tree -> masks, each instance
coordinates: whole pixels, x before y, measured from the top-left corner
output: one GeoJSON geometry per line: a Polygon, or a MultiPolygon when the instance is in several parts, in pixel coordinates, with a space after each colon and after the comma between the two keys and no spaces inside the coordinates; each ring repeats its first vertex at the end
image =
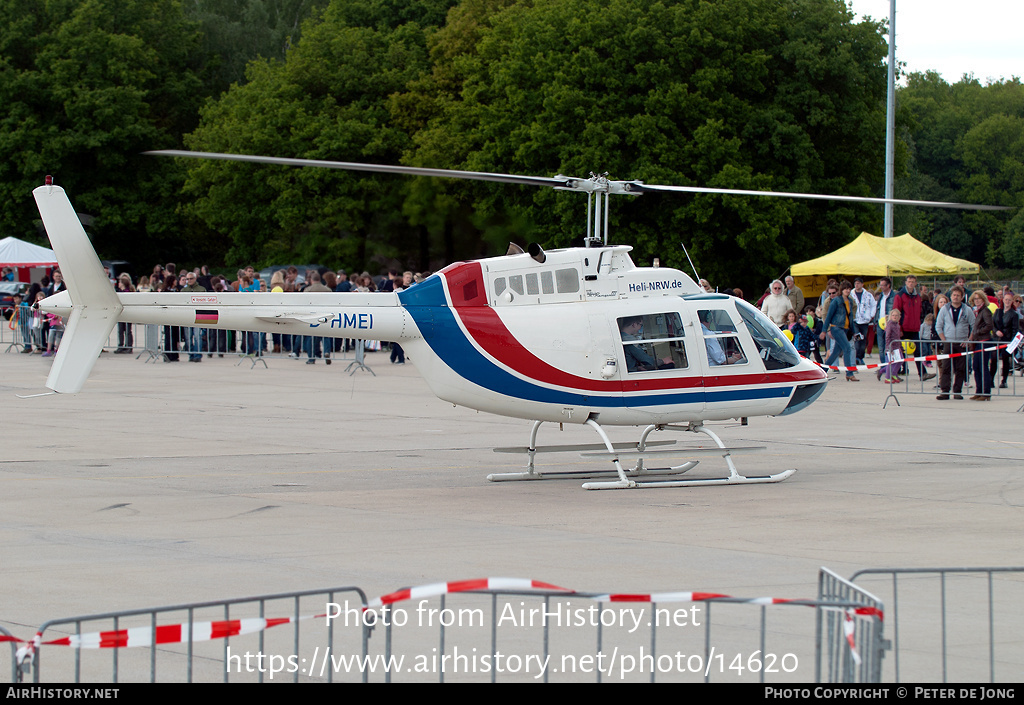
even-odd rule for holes
{"type": "MultiPolygon", "coordinates": [[[[434,36],[432,76],[409,92],[416,100],[395,99],[395,105],[428,104],[410,162],[424,165],[527,174],[610,172],[611,178],[636,178],[659,183],[871,195],[881,184],[885,47],[877,23],[853,24],[844,5],[831,0],[670,2],[611,0],[553,1],[542,3],[472,0],[451,11],[447,26],[434,36]]],[[[648,195],[637,201],[612,204],[613,236],[634,245],[641,262],[658,255],[664,263],[681,266],[686,262],[678,243],[684,240],[705,275],[723,285],[765,283],[797,257],[810,256],[847,240],[857,228],[877,217],[871,209],[733,197],[648,195]]],[[[445,184],[422,188],[416,213],[450,207],[447,223],[460,223],[469,215],[495,251],[509,234],[553,247],[581,242],[586,205],[571,195],[513,187],[445,184]]]]}
{"type": "MultiPolygon", "coordinates": [[[[908,122],[907,139],[911,154],[910,169],[897,185],[907,197],[1020,207],[1024,176],[1024,88],[1018,79],[997,82],[984,86],[970,75],[950,86],[935,72],[911,74],[899,95],[901,110],[908,122]]],[[[1024,258],[1011,221],[1013,213],[940,211],[917,211],[912,224],[915,233],[935,248],[952,255],[995,266],[1024,267],[1024,258]]]]}
{"type": "Polygon", "coordinates": [[[319,14],[327,4],[327,0],[191,0],[185,3],[186,15],[200,24],[203,36],[203,50],[209,55],[216,58],[210,69],[213,92],[218,94],[228,89],[231,84],[244,80],[246,67],[250,61],[257,59],[283,60],[289,47],[299,40],[301,23],[310,17],[319,14]]]}
{"type": "MultiPolygon", "coordinates": [[[[320,19],[306,23],[301,41],[290,50],[283,62],[260,60],[250,64],[245,85],[237,85],[203,110],[201,125],[189,138],[189,146],[198,150],[396,164],[411,145],[408,133],[391,122],[387,99],[427,69],[426,37],[432,25],[443,22],[448,3],[437,0],[399,3],[386,0],[331,2],[320,19]]],[[[370,257],[398,257],[416,249],[417,232],[401,217],[407,180],[323,170],[257,167],[232,163],[191,162],[186,192],[196,200],[190,211],[208,226],[230,240],[229,260],[234,263],[266,263],[303,259],[363,267],[370,257]]]]}
{"type": "Polygon", "coordinates": [[[198,77],[203,68],[197,27],[186,21],[177,2],[165,0],[0,0],[0,98],[6,108],[0,122],[0,146],[7,158],[0,164],[0,222],[6,232],[34,238],[37,218],[29,193],[49,173],[68,190],[79,211],[95,216],[93,235],[100,254],[138,260],[179,255],[185,250],[175,209],[180,180],[174,165],[139,156],[143,150],[180,145],[181,135],[193,126],[203,87],[198,77]]]}
{"type": "MultiPolygon", "coordinates": [[[[202,124],[188,143],[196,149],[417,165],[535,175],[609,173],[612,178],[635,178],[660,183],[869,195],[881,192],[886,49],[878,23],[856,23],[839,0],[574,0],[483,0],[398,2],[359,0],[331,3],[320,19],[310,22],[283,62],[263,61],[250,65],[247,81],[204,110],[202,124]]],[[[416,180],[208,163],[191,165],[188,192],[197,199],[193,212],[210,228],[229,233],[232,258],[242,261],[312,258],[362,264],[369,255],[416,257],[421,268],[428,259],[488,255],[503,251],[506,239],[535,239],[550,247],[580,242],[586,206],[579,197],[553,191],[440,180],[416,180]]],[[[684,240],[704,272],[722,285],[761,286],[792,262],[834,247],[880,219],[875,208],[754,198],[648,195],[641,200],[620,199],[611,212],[614,237],[635,245],[641,262],[656,256],[675,266],[686,262],[678,243],[684,240]]]]}

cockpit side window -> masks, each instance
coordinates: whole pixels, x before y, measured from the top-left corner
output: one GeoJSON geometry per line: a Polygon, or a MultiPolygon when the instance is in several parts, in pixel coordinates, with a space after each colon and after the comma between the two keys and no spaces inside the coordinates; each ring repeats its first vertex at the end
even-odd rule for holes
{"type": "Polygon", "coordinates": [[[724,310],[704,309],[698,311],[702,334],[704,338],[705,348],[710,366],[735,365],[748,363],[736,333],[736,327],[728,312],[724,310]]]}
{"type": "Polygon", "coordinates": [[[737,310],[750,333],[767,370],[784,369],[798,365],[800,361],[800,356],[791,342],[784,336],[782,332],[771,320],[744,301],[736,300],[737,310]]]}
{"type": "Polygon", "coordinates": [[[627,372],[631,373],[688,368],[688,364],[684,342],[684,332],[681,318],[678,312],[667,312],[617,318],[618,328],[621,336],[627,372]]]}

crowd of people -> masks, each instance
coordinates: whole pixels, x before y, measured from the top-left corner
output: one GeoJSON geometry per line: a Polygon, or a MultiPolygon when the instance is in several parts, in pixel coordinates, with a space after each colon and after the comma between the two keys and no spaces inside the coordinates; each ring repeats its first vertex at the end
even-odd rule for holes
{"type": "MultiPolygon", "coordinates": [[[[62,339],[65,328],[64,321],[60,316],[44,313],[33,306],[47,297],[67,289],[59,270],[55,270],[52,277],[44,277],[42,281],[32,284],[24,295],[15,292],[12,298],[13,302],[10,311],[5,314],[9,326],[22,340],[22,353],[29,354],[36,353],[48,358],[54,355],[62,339]]],[[[13,270],[6,270],[0,275],[4,280],[13,281],[13,270]]]]}
{"type": "MultiPolygon", "coordinates": [[[[241,292],[331,292],[346,293],[350,292],[401,291],[423,281],[430,273],[399,272],[393,269],[384,276],[375,278],[365,271],[350,277],[344,269],[322,272],[314,268],[302,272],[295,266],[273,270],[268,284],[257,274],[253,266],[238,270],[233,281],[221,274],[210,274],[208,267],[203,266],[187,272],[177,272],[174,263],[155,266],[150,276],[142,276],[133,291],[241,292]]],[[[285,354],[292,358],[306,357],[306,364],[314,364],[321,358],[330,366],[332,353],[347,351],[360,344],[370,351],[381,350],[381,342],[348,340],[310,336],[271,334],[269,341],[266,333],[240,332],[200,328],[179,328],[168,326],[164,328],[164,359],[168,362],[178,362],[180,352],[187,352],[189,361],[201,363],[204,353],[209,357],[237,352],[244,355],[285,354]]],[[[398,343],[390,343],[391,363],[405,364],[404,351],[398,343]]],[[[121,335],[119,330],[119,349],[131,352],[130,341],[121,349],[121,335]]],[[[131,286],[130,277],[125,285],[131,286]]]]}
{"type": "Polygon", "coordinates": [[[900,383],[909,370],[906,357],[920,358],[935,354],[956,355],[938,360],[938,373],[930,371],[931,362],[915,360],[913,365],[922,383],[938,376],[937,400],[962,399],[968,367],[973,371],[976,401],[988,401],[1001,370],[1000,388],[1006,388],[1016,362],[1005,346],[1024,328],[1024,300],[1006,285],[999,293],[990,285],[971,292],[963,276],[957,276],[948,290],[920,288],[916,277],[909,274],[900,289],[894,291],[892,279],[882,276],[875,291],[868,291],[859,276],[852,281],[831,279],[816,303],[808,303],[792,277],[773,281],[758,303],[762,312],[790,334],[799,353],[826,366],[835,366],[841,357],[846,381],[859,382],[855,367],[866,365],[865,359],[877,341],[879,353],[878,379],[888,384],[900,383]],[[826,358],[823,362],[820,347],[825,346],[826,358]]]}
{"type": "MultiPolygon", "coordinates": [[[[119,292],[349,292],[400,291],[423,281],[430,273],[399,272],[393,269],[383,276],[375,278],[366,271],[350,276],[343,268],[337,271],[301,270],[293,266],[273,271],[269,282],[263,281],[252,266],[237,270],[234,280],[222,274],[212,274],[207,266],[179,272],[174,263],[156,264],[150,274],[140,276],[135,282],[127,272],[114,277],[105,269],[113,287],[119,292]]],[[[163,341],[158,348],[165,362],[179,362],[183,353],[192,362],[201,362],[204,356],[283,354],[293,358],[305,357],[307,365],[323,358],[330,365],[332,353],[351,350],[357,343],[372,351],[381,349],[380,342],[347,340],[309,336],[271,334],[269,341],[266,333],[172,326],[163,326],[163,341]]],[[[13,309],[9,315],[10,326],[22,340],[22,352],[27,354],[40,353],[46,358],[54,354],[63,334],[64,323],[60,316],[45,314],[31,305],[65,289],[60,270],[55,268],[53,274],[32,285],[24,297],[17,295],[13,309]]],[[[131,354],[137,346],[134,325],[127,323],[118,323],[116,354],[131,354]]],[[[398,343],[390,343],[391,363],[404,364],[406,355],[398,343]]]]}

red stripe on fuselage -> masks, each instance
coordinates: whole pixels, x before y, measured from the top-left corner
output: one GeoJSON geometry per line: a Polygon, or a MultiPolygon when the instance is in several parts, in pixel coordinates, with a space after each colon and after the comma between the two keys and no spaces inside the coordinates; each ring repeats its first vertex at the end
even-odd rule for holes
{"type": "Polygon", "coordinates": [[[822,381],[823,376],[815,370],[791,372],[773,372],[765,374],[733,375],[712,379],[689,372],[688,376],[677,376],[667,371],[655,379],[632,379],[625,381],[606,381],[577,376],[559,369],[542,360],[523,346],[507,328],[493,307],[480,304],[480,298],[466,306],[460,294],[466,283],[474,280],[485,304],[486,300],[481,265],[477,262],[453,264],[443,271],[447,277],[457,273],[459,282],[455,289],[449,288],[449,296],[453,303],[453,309],[461,320],[471,339],[490,356],[514,372],[538,382],[574,389],[614,393],[707,387],[726,387],[772,383],[793,383],[811,381],[822,381]]]}

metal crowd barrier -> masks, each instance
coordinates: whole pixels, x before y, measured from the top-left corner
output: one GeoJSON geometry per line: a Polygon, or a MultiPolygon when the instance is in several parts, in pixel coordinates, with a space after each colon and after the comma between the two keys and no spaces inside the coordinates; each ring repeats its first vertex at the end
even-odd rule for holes
{"type": "MultiPolygon", "coordinates": [[[[948,344],[963,345],[968,353],[964,358],[966,369],[962,395],[969,397],[975,394],[973,367],[976,361],[980,361],[981,353],[975,351],[982,345],[992,348],[1010,342],[995,340],[982,342],[963,340],[925,340],[920,338],[903,341],[915,344],[912,357],[946,354],[948,344]]],[[[1024,376],[1024,344],[1015,354],[1005,361],[1001,350],[994,350],[988,354],[996,359],[995,374],[992,380],[991,396],[1007,396],[1014,397],[1024,395],[1024,383],[1021,390],[1017,390],[1017,376],[1024,376]],[[1007,378],[1008,386],[1005,390],[999,387],[1004,369],[1004,364],[1009,366],[1007,378]]],[[[922,367],[925,371],[936,374],[934,378],[924,381],[917,373],[916,361],[892,363],[894,370],[902,367],[902,383],[891,385],[893,392],[904,394],[939,394],[939,383],[941,371],[940,360],[930,361],[931,367],[922,367]]],[[[950,366],[950,395],[955,380],[953,366],[955,358],[947,359],[950,366]]],[[[867,364],[875,364],[880,353],[876,352],[864,359],[867,364]]],[[[870,369],[867,373],[876,374],[878,369],[870,369]]]]}
{"type": "Polygon", "coordinates": [[[826,568],[819,570],[818,599],[852,603],[868,608],[881,616],[877,619],[853,619],[851,626],[847,621],[847,613],[832,611],[819,611],[817,629],[818,647],[816,651],[815,678],[817,682],[840,683],[881,683],[882,665],[885,653],[889,646],[883,635],[885,613],[882,601],[826,568]],[[854,643],[859,646],[857,659],[848,646],[846,629],[848,625],[853,627],[854,643]]]}
{"type": "MultiPolygon", "coordinates": [[[[18,315],[13,324],[9,318],[14,316],[14,310],[10,308],[4,308],[0,328],[0,344],[6,344],[5,353],[14,350],[20,352],[27,345],[32,345],[31,338],[30,317],[18,315]]],[[[24,314],[24,309],[20,312],[24,314]]]]}
{"type": "MultiPolygon", "coordinates": [[[[304,338],[313,338],[314,336],[280,336],[289,339],[290,345],[282,346],[281,352],[274,354],[272,344],[249,351],[247,342],[248,332],[196,328],[200,333],[200,344],[195,352],[205,357],[240,357],[236,366],[250,360],[254,368],[259,362],[274,359],[290,360],[291,345],[299,346],[296,357],[301,361],[308,359],[304,338]]],[[[146,362],[161,362],[168,353],[187,358],[190,353],[186,340],[188,327],[177,327],[177,334],[168,326],[129,324],[132,334],[132,347],[120,348],[118,326],[113,329],[103,349],[107,353],[115,353],[121,349],[146,362]],[[168,332],[171,337],[168,343],[168,332]]],[[[346,340],[316,336],[321,346],[320,355],[315,358],[321,365],[329,361],[343,366],[342,370],[351,374],[360,371],[374,373],[365,354],[367,341],[351,339],[346,340]]],[[[11,331],[5,318],[0,327],[0,346],[6,345],[5,352],[21,352],[31,339],[31,330],[27,322],[22,321],[11,331]]],[[[255,334],[270,340],[270,334],[255,334]]]]}
{"type": "MultiPolygon", "coordinates": [[[[371,627],[361,624],[353,629],[337,629],[322,618],[327,604],[338,602],[339,595],[357,605],[366,604],[366,595],[358,587],[342,587],[86,615],[48,621],[39,628],[38,641],[30,662],[31,681],[41,683],[45,650],[47,670],[59,674],[54,681],[105,682],[161,681],[252,682],[287,680],[297,681],[311,673],[314,664],[322,663],[318,654],[334,652],[366,656],[371,627]],[[70,643],[57,645],[44,644],[55,639],[70,643]]],[[[335,675],[334,669],[323,668],[323,678],[331,682],[335,675]]],[[[353,674],[356,679],[366,682],[366,672],[353,674]]]]}
{"type": "MultiPolygon", "coordinates": [[[[53,680],[81,682],[186,681],[403,681],[654,682],[660,680],[691,682],[808,682],[821,644],[822,613],[853,614],[871,623],[863,635],[880,628],[880,615],[864,614],[865,603],[858,599],[797,600],[751,599],[705,594],[615,595],[573,592],[555,588],[470,590],[445,594],[412,589],[406,599],[368,610],[364,592],[352,586],[338,588],[95,614],[48,621],[41,627],[21,673],[11,675],[43,682],[43,660],[53,680]],[[369,637],[374,630],[384,630],[372,643],[369,637]]],[[[872,646],[845,638],[833,640],[836,649],[869,654],[872,646]]]]}
{"type": "Polygon", "coordinates": [[[958,568],[901,568],[860,570],[851,577],[851,581],[878,583],[876,589],[888,591],[890,607],[885,617],[890,626],[893,642],[892,671],[885,674],[886,680],[918,682],[978,682],[986,677],[990,683],[1019,681],[1024,660],[1024,641],[1021,637],[1020,605],[1024,602],[1024,567],[962,567],[958,568]]]}
{"type": "MultiPolygon", "coordinates": [[[[824,611],[843,612],[864,606],[852,600],[798,600],[779,602],[728,597],[707,597],[695,602],[647,602],[630,598],[602,601],[597,593],[542,591],[489,590],[464,592],[392,607],[392,613],[384,612],[384,660],[396,666],[407,664],[410,655],[432,655],[425,663],[438,682],[467,682],[515,680],[534,682],[748,682],[808,682],[816,659],[815,618],[824,611]]],[[[385,683],[407,670],[400,667],[383,672],[385,683]]],[[[879,617],[866,617],[870,621],[882,629],[879,617]]]]}

